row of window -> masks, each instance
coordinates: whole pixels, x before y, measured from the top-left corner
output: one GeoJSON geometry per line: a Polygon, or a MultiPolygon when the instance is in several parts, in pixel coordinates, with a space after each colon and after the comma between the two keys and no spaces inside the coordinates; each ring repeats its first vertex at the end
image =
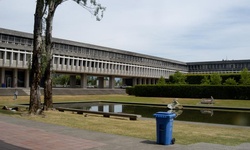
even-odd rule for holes
{"type": "Polygon", "coordinates": [[[227,69],[227,70],[230,69],[232,70],[233,69],[239,70],[240,69],[246,68],[250,68],[250,62],[248,63],[240,63],[224,64],[214,64],[198,65],[190,65],[188,66],[190,71],[191,69],[192,71],[197,70],[212,70],[210,69],[214,70],[227,69]]]}
{"type": "MultiPolygon", "coordinates": [[[[99,62],[94,62],[94,59],[93,61],[89,60],[88,61],[82,60],[71,59],[56,57],[54,57],[54,61],[53,64],[64,65],[75,66],[79,67],[81,66],[85,67],[100,68],[112,69],[123,70],[123,69],[127,71],[129,70],[129,67],[133,68],[130,66],[118,65],[110,64],[103,62],[105,63],[99,62]]],[[[145,69],[144,67],[143,69],[145,69]]]]}
{"type": "MultiPolygon", "coordinates": [[[[127,62],[136,63],[141,63],[150,66],[156,66],[166,68],[177,68],[186,70],[186,65],[164,61],[146,58],[130,55],[105,51],[95,49],[91,49],[86,47],[82,47],[66,44],[56,43],[55,42],[54,47],[55,50],[60,52],[72,54],[76,53],[77,54],[81,54],[88,58],[90,57],[102,59],[106,59],[110,60],[127,62]]],[[[0,41],[5,43],[21,45],[27,46],[31,46],[34,44],[33,43],[32,39],[21,37],[11,35],[3,34],[0,33],[0,41]]]]}
{"type": "MultiPolygon", "coordinates": [[[[12,59],[11,58],[12,53],[14,55],[12,56],[14,61],[15,60],[18,60],[18,53],[16,53],[6,52],[6,59],[8,60],[12,59]]],[[[28,54],[25,55],[24,53],[20,53],[19,56],[19,61],[24,61],[24,60],[26,56],[26,61],[29,61],[31,58],[31,54],[27,55],[28,54]]],[[[0,51],[0,59],[4,59],[4,54],[5,52],[4,51],[0,51]]]]}

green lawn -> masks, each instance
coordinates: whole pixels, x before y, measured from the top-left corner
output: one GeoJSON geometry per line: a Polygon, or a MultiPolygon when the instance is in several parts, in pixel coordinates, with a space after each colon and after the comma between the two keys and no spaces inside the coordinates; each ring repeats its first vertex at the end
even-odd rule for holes
{"type": "MultiPolygon", "coordinates": [[[[88,117],[85,117],[82,115],[73,114],[69,112],[65,112],[51,111],[45,112],[45,117],[38,116],[34,116],[20,115],[21,114],[27,113],[23,108],[23,112],[13,112],[2,110],[0,110],[0,115],[9,115],[15,117],[32,120],[62,125],[77,128],[91,130],[108,133],[137,137],[155,141],[156,139],[156,124],[155,119],[141,119],[137,121],[131,121],[126,118],[119,118],[115,117],[107,118],[97,115],[88,115],[88,117]]],[[[250,141],[250,127],[225,126],[221,126],[208,124],[204,124],[190,123],[178,121],[174,121],[173,135],[176,139],[176,143],[181,144],[189,144],[201,142],[220,144],[229,145],[235,145],[243,143],[250,141]]],[[[122,102],[156,103],[165,104],[172,102],[172,98],[137,97],[124,95],[85,95],[83,96],[53,96],[54,102],[84,101],[97,100],[106,100],[122,102]]],[[[240,107],[250,107],[250,101],[240,100],[216,100],[215,106],[240,107]]],[[[4,105],[12,106],[25,103],[29,103],[29,96],[19,96],[18,99],[14,101],[12,96],[7,96],[5,97],[1,97],[0,103],[1,107],[4,105]]],[[[199,99],[185,99],[179,98],[179,102],[182,104],[195,105],[201,100],[199,99]]]]}

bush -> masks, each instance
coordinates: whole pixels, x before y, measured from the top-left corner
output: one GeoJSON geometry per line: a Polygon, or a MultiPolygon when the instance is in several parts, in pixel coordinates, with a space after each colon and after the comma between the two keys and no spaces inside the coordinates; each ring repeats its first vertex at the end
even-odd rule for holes
{"type": "Polygon", "coordinates": [[[200,85],[138,85],[134,87],[128,90],[130,90],[131,91],[126,90],[128,94],[134,93],[132,95],[138,96],[149,97],[169,97],[188,98],[208,98],[212,96],[215,98],[222,99],[250,99],[250,90],[250,86],[238,86],[226,85],[228,86],[222,85],[208,85],[204,86],[200,85]]]}

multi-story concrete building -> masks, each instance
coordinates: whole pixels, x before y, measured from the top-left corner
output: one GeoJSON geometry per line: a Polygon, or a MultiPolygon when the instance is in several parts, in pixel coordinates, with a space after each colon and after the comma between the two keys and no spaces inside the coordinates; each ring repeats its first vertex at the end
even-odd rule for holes
{"type": "MultiPolygon", "coordinates": [[[[250,71],[250,60],[226,60],[218,61],[196,62],[185,63],[180,61],[156,57],[132,52],[110,48],[67,40],[54,38],[53,40],[54,44],[53,57],[53,72],[59,74],[70,74],[70,87],[75,87],[76,83],[76,77],[78,74],[81,78],[80,88],[87,88],[87,76],[96,76],[98,79],[100,88],[104,88],[104,78],[108,78],[110,88],[113,88],[115,84],[115,78],[122,78],[124,84],[130,85],[143,84],[155,84],[160,77],[169,78],[169,76],[177,71],[184,73],[209,73],[218,72],[223,73],[234,72],[238,72],[247,67],[250,71]]],[[[4,87],[29,87],[30,83],[29,72],[31,62],[33,46],[33,34],[16,31],[0,28],[0,81],[4,87]]]]}
{"type": "Polygon", "coordinates": [[[213,72],[222,73],[237,73],[241,71],[245,68],[248,68],[246,69],[250,70],[250,60],[224,60],[220,61],[215,61],[197,62],[193,62],[187,63],[188,69],[189,71],[187,72],[195,74],[204,73],[215,73],[213,72]]]}
{"type": "MultiPolygon", "coordinates": [[[[75,87],[76,75],[81,76],[81,83],[80,87],[85,88],[87,87],[87,76],[98,76],[99,87],[104,87],[104,79],[105,77],[109,78],[109,87],[113,89],[115,80],[118,77],[124,79],[125,84],[129,85],[144,84],[155,84],[160,77],[168,78],[169,76],[177,71],[187,73],[188,69],[186,63],[179,61],[161,58],[137,53],[121,50],[104,47],[54,38],[53,65],[52,69],[54,73],[66,74],[70,74],[70,83],[71,87],[75,87]]],[[[0,28],[0,77],[2,85],[9,87],[29,87],[30,83],[29,74],[29,64],[31,64],[33,45],[33,38],[32,34],[9,30],[0,28]]]]}

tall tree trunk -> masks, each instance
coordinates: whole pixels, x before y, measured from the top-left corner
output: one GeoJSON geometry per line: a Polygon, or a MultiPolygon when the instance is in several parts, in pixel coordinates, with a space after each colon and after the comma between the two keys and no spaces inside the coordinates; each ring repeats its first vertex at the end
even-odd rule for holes
{"type": "Polygon", "coordinates": [[[44,74],[45,81],[44,94],[44,110],[47,110],[53,108],[53,104],[52,89],[52,72],[51,74],[52,66],[52,60],[53,56],[52,43],[52,27],[54,15],[55,11],[57,6],[62,3],[62,0],[58,0],[56,3],[54,0],[50,0],[48,4],[48,14],[46,20],[46,33],[45,38],[47,63],[44,74]]]}
{"type": "Polygon", "coordinates": [[[37,0],[36,8],[34,18],[33,44],[33,49],[32,64],[31,73],[30,71],[31,79],[30,97],[29,112],[30,113],[36,114],[38,110],[41,107],[40,90],[39,86],[41,77],[41,61],[43,47],[42,36],[42,26],[44,6],[44,0],[37,0]]]}

